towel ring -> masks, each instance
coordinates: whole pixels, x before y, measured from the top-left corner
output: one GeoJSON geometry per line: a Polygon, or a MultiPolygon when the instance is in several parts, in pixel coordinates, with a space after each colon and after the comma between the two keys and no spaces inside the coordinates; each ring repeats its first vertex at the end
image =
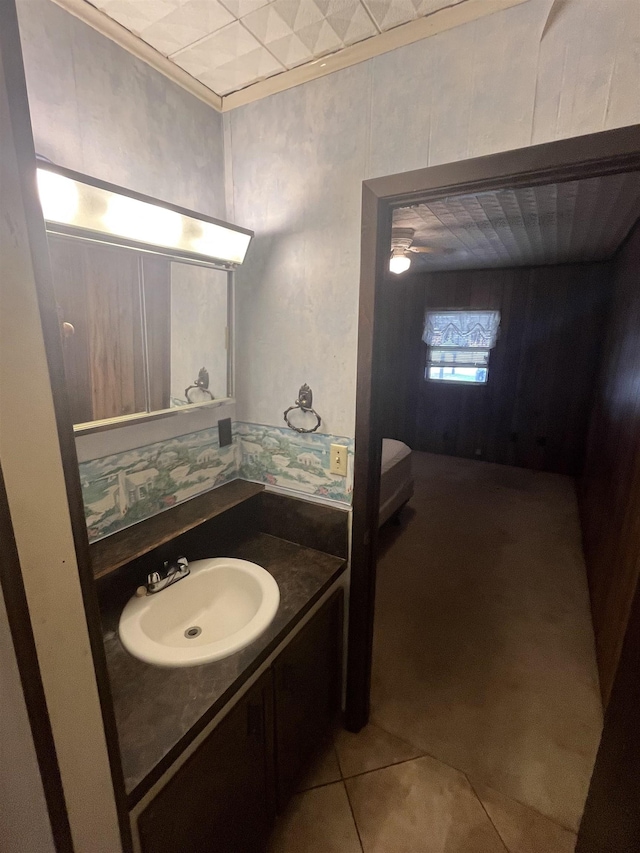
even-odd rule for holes
{"type": "Polygon", "coordinates": [[[185,398],[189,403],[200,402],[203,401],[194,401],[190,398],[189,393],[190,391],[198,389],[204,393],[208,394],[212,401],[215,399],[213,394],[209,389],[209,374],[205,367],[202,367],[199,372],[197,378],[192,385],[185,389],[185,398]]]}
{"type": "Polygon", "coordinates": [[[288,427],[299,433],[314,433],[322,424],[321,418],[318,414],[312,407],[313,394],[310,388],[306,383],[300,388],[298,396],[294,404],[287,409],[284,413],[284,419],[288,427]],[[317,420],[315,427],[309,429],[293,426],[288,417],[288,413],[298,408],[303,412],[309,412],[315,416],[317,420]]]}

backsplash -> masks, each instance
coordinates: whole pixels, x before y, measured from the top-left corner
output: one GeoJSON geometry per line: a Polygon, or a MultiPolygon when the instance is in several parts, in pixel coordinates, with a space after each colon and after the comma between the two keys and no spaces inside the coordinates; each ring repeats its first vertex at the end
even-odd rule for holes
{"type": "Polygon", "coordinates": [[[354,444],[353,439],[318,433],[298,433],[293,430],[255,424],[238,422],[235,426],[240,452],[240,478],[344,503],[350,503],[352,488],[352,465],[354,444]],[[330,474],[330,446],[333,442],[348,447],[349,472],[347,477],[330,474]]]}
{"type": "Polygon", "coordinates": [[[353,439],[321,434],[300,434],[287,429],[247,423],[234,423],[233,428],[233,444],[220,448],[216,426],[82,462],[79,466],[89,540],[94,541],[152,516],[172,506],[237,478],[258,482],[322,499],[349,504],[351,500],[353,439]],[[349,448],[349,473],[346,478],[329,473],[329,452],[331,443],[340,443],[349,448]]]}
{"type": "Polygon", "coordinates": [[[174,505],[225,483],[238,477],[237,443],[219,448],[217,426],[146,445],[141,447],[83,462],[79,465],[86,519],[90,541],[94,541],[156,514],[174,505]]]}

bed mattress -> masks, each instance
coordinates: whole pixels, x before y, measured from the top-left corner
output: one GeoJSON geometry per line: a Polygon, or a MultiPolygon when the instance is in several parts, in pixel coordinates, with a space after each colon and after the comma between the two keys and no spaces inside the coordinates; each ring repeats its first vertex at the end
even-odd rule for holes
{"type": "Polygon", "coordinates": [[[413,481],[411,465],[411,449],[405,444],[399,441],[385,438],[382,445],[379,522],[380,526],[386,521],[405,503],[413,496],[413,481]]]}

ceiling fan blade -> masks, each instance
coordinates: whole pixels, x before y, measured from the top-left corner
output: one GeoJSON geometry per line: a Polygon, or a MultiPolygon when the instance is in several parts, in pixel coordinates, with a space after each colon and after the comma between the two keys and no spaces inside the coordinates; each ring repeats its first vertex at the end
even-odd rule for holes
{"type": "Polygon", "coordinates": [[[435,254],[452,254],[455,250],[450,248],[440,247],[416,246],[410,246],[408,251],[416,253],[435,254]]]}

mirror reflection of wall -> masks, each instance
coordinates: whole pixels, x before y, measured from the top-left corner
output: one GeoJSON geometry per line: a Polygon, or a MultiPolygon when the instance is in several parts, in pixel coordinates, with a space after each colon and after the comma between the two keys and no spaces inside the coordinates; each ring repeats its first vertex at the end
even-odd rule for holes
{"type": "Polygon", "coordinates": [[[96,421],[159,411],[188,404],[184,390],[195,385],[202,367],[208,375],[208,390],[198,386],[190,390],[189,401],[196,404],[228,397],[227,303],[228,281],[227,272],[177,261],[165,256],[49,233],[49,245],[55,294],[63,337],[65,377],[74,424],[87,424],[96,421]]]}
{"type": "Polygon", "coordinates": [[[204,367],[208,375],[208,391],[199,387],[191,388],[189,392],[190,402],[204,402],[212,398],[218,399],[228,396],[227,357],[227,274],[222,271],[183,263],[171,262],[171,367],[171,406],[186,405],[185,389],[196,384],[200,369],[204,367]]]}

